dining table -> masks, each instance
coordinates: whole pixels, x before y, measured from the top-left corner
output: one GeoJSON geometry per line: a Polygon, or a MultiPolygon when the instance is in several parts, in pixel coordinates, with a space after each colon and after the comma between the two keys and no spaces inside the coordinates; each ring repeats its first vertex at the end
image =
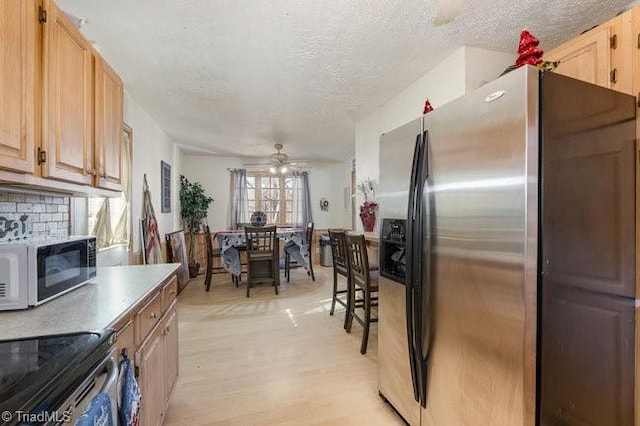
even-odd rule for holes
{"type": "MultiPolygon", "coordinates": [[[[237,276],[241,275],[242,268],[239,249],[246,247],[246,239],[245,230],[220,230],[215,232],[214,237],[218,242],[221,252],[221,264],[224,269],[233,275],[237,276]]],[[[308,243],[306,240],[306,232],[305,228],[292,228],[277,228],[276,233],[277,238],[284,243],[285,249],[297,264],[309,270],[310,255],[308,243]]],[[[280,269],[284,268],[284,260],[280,258],[280,269]]]]}

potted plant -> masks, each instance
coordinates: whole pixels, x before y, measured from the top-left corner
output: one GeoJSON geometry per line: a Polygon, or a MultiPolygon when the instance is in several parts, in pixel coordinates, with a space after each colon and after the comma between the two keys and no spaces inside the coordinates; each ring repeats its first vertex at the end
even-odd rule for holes
{"type": "Polygon", "coordinates": [[[196,182],[194,183],[190,182],[184,175],[180,175],[180,188],[179,195],[181,207],[181,215],[185,229],[190,236],[190,240],[188,249],[189,269],[190,278],[194,278],[198,274],[200,265],[195,258],[195,246],[196,236],[200,228],[201,221],[207,216],[209,205],[214,201],[211,197],[207,196],[201,184],[196,182]]]}

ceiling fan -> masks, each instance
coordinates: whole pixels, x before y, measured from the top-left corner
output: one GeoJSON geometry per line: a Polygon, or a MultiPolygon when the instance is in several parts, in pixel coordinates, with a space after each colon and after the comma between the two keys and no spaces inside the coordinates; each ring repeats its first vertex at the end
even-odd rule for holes
{"type": "Polygon", "coordinates": [[[270,155],[267,161],[260,163],[245,163],[244,166],[263,168],[268,170],[273,174],[284,174],[302,167],[306,166],[306,162],[294,162],[290,160],[288,155],[282,152],[283,145],[279,143],[274,145],[276,152],[270,155]]]}

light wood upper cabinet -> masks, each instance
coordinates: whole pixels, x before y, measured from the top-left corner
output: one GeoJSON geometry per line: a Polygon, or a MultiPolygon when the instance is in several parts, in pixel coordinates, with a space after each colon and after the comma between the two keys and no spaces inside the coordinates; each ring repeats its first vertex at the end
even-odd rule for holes
{"type": "Polygon", "coordinates": [[[633,82],[632,63],[632,47],[630,43],[631,33],[631,11],[614,18],[595,28],[546,53],[543,59],[560,62],[555,72],[605,87],[631,94],[633,82]]]}
{"type": "Polygon", "coordinates": [[[611,60],[610,83],[611,88],[618,91],[629,94],[633,94],[633,82],[634,78],[633,71],[633,57],[634,45],[632,42],[632,18],[633,12],[629,11],[616,17],[608,22],[610,26],[610,42],[609,49],[611,60]]]}
{"type": "Polygon", "coordinates": [[[92,130],[93,114],[93,70],[92,66],[93,56],[92,47],[58,7],[51,0],[44,0],[44,7],[47,13],[44,29],[43,47],[44,51],[43,106],[42,150],[47,154],[42,169],[42,176],[88,185],[93,183],[95,172],[93,168],[93,134],[92,130]]]}
{"type": "Polygon", "coordinates": [[[36,2],[24,0],[1,0],[0,5],[0,168],[21,172],[34,173],[34,149],[36,104],[35,98],[36,72],[35,68],[36,52],[35,45],[37,26],[36,2]]]}
{"type": "Polygon", "coordinates": [[[560,62],[555,72],[578,79],[602,86],[609,87],[609,81],[610,57],[608,49],[609,43],[609,28],[596,28],[547,53],[544,57],[547,60],[560,62]]]}
{"type": "Polygon", "coordinates": [[[94,63],[95,87],[95,119],[94,123],[96,164],[97,172],[96,186],[107,189],[122,190],[122,155],[123,101],[123,82],[116,73],[100,56],[96,54],[94,63]]]}

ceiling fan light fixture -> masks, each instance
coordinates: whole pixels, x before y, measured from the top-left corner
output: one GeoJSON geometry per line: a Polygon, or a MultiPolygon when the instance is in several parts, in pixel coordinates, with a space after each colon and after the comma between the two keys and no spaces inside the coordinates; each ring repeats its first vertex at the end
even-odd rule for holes
{"type": "Polygon", "coordinates": [[[436,14],[434,20],[434,26],[438,27],[439,26],[444,25],[453,21],[457,17],[461,10],[463,6],[464,0],[437,0],[436,3],[436,14]]]}
{"type": "Polygon", "coordinates": [[[276,174],[277,173],[277,169],[273,166],[272,165],[269,169],[269,170],[272,174],[276,174]]]}
{"type": "Polygon", "coordinates": [[[280,173],[283,174],[287,173],[288,169],[289,168],[285,165],[282,165],[280,168],[280,173]]]}

